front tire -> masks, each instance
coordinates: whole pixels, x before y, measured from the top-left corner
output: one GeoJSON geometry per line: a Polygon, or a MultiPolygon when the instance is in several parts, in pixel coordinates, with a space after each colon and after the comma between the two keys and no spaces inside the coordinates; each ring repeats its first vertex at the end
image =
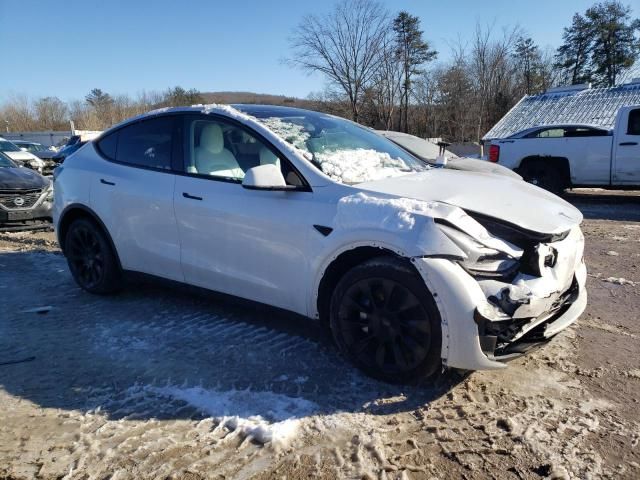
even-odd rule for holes
{"type": "Polygon", "coordinates": [[[441,318],[433,297],[418,274],[411,267],[401,260],[389,257],[379,257],[352,268],[338,283],[332,295],[330,307],[330,323],[335,342],[346,357],[359,368],[372,377],[391,383],[406,383],[425,379],[441,371],[441,318]]]}
{"type": "Polygon", "coordinates": [[[103,230],[94,222],[88,219],[83,218],[76,220],[70,225],[65,237],[64,252],[72,275],[77,284],[86,291],[96,294],[108,294],[116,292],[122,288],[122,273],[115,254],[103,230]]]}

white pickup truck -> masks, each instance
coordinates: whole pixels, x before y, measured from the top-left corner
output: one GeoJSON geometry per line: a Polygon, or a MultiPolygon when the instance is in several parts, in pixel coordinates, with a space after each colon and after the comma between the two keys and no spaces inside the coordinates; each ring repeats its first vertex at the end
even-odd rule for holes
{"type": "Polygon", "coordinates": [[[554,192],[559,192],[567,188],[582,186],[595,186],[605,188],[640,188],[640,105],[621,107],[612,130],[590,125],[567,124],[561,125],[547,125],[526,129],[503,139],[492,139],[489,148],[489,160],[516,171],[527,181],[554,192]]]}

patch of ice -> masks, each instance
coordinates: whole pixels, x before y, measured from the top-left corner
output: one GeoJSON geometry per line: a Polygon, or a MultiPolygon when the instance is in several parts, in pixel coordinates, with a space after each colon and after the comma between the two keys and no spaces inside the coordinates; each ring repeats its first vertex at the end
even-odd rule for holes
{"type": "Polygon", "coordinates": [[[301,418],[309,416],[320,409],[316,404],[302,398],[296,398],[267,391],[235,390],[221,391],[196,387],[187,388],[174,386],[166,387],[145,387],[147,391],[163,396],[183,401],[209,415],[217,421],[221,427],[226,427],[260,443],[266,443],[271,442],[280,446],[288,444],[297,434],[301,418]]]}
{"type": "Polygon", "coordinates": [[[396,231],[408,231],[413,229],[416,223],[415,214],[422,214],[429,215],[431,210],[435,207],[435,203],[403,198],[383,198],[371,196],[361,192],[354,195],[344,197],[338,202],[336,216],[334,220],[334,227],[347,229],[375,227],[396,231]]]}
{"type": "Polygon", "coordinates": [[[619,256],[619,253],[615,251],[611,250],[606,252],[606,255],[611,256],[619,256]]]}
{"type": "Polygon", "coordinates": [[[605,282],[611,283],[619,285],[626,285],[635,286],[638,282],[631,281],[621,277],[622,278],[613,277],[609,277],[605,279],[602,280],[605,282]]]}
{"type": "Polygon", "coordinates": [[[315,159],[320,165],[323,172],[336,181],[348,184],[355,184],[415,173],[414,169],[410,168],[402,159],[391,157],[387,152],[379,152],[375,150],[358,148],[323,152],[315,154],[315,159]]]}

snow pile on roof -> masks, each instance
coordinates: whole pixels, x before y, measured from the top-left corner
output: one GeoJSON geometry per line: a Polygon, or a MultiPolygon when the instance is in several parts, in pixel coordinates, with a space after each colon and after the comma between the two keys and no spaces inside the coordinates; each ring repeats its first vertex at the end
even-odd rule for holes
{"type": "Polygon", "coordinates": [[[483,140],[504,138],[523,130],[532,127],[559,124],[586,124],[608,128],[613,128],[618,110],[623,106],[640,104],[640,84],[629,84],[611,88],[587,88],[580,90],[550,91],[539,95],[525,96],[484,136],[483,140]]]}
{"type": "Polygon", "coordinates": [[[337,211],[334,221],[334,227],[347,229],[360,228],[381,228],[394,231],[409,231],[413,229],[416,223],[416,214],[433,215],[433,210],[437,205],[433,203],[406,198],[383,198],[371,196],[361,192],[354,195],[344,197],[338,202],[337,211]]]}
{"type": "Polygon", "coordinates": [[[183,401],[209,415],[218,423],[218,428],[227,428],[236,432],[247,438],[252,439],[260,443],[266,443],[270,442],[279,446],[287,445],[296,435],[302,417],[309,416],[320,409],[316,404],[302,398],[295,398],[267,391],[236,390],[220,391],[198,387],[187,388],[174,386],[160,387],[150,387],[144,387],[151,392],[163,396],[183,401]]]}
{"type": "Polygon", "coordinates": [[[393,158],[387,153],[380,152],[370,149],[361,149],[355,149],[328,151],[315,154],[315,159],[320,165],[323,172],[333,179],[346,184],[354,184],[415,173],[403,160],[393,158]]]}

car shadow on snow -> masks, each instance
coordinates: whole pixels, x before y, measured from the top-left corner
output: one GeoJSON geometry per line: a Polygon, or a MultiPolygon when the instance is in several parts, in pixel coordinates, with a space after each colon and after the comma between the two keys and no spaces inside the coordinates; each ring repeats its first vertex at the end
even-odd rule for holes
{"type": "Polygon", "coordinates": [[[73,281],[60,254],[44,252],[0,252],[0,293],[4,303],[0,320],[0,385],[8,394],[32,401],[41,407],[85,411],[99,410],[111,418],[151,418],[168,419],[258,415],[272,421],[343,412],[365,412],[381,415],[416,410],[447,392],[464,377],[454,373],[445,375],[436,385],[395,386],[376,381],[363,375],[339,355],[326,330],[320,323],[281,310],[223,295],[157,281],[134,279],[122,293],[114,296],[95,296],[80,290],[73,281]]]}

